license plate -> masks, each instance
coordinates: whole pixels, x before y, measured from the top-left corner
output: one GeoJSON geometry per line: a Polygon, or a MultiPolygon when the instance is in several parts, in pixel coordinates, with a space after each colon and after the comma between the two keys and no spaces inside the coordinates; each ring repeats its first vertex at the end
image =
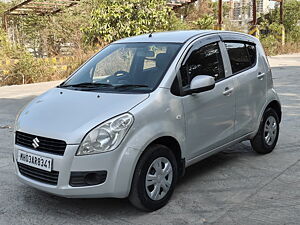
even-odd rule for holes
{"type": "Polygon", "coordinates": [[[52,168],[52,159],[34,154],[19,150],[18,153],[17,161],[20,163],[36,168],[47,171],[51,172],[52,168]]]}

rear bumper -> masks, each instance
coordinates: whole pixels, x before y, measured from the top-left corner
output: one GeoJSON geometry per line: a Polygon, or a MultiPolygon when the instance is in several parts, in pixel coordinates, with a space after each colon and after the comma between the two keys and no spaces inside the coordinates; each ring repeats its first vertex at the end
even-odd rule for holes
{"type": "Polygon", "coordinates": [[[35,188],[55,195],[72,198],[84,198],[107,197],[113,197],[120,198],[127,197],[129,193],[133,174],[136,162],[140,154],[137,149],[121,147],[111,152],[104,153],[84,156],[75,156],[79,145],[67,145],[64,155],[62,156],[39,152],[30,149],[15,145],[14,153],[16,174],[19,180],[24,183],[35,188]],[[37,180],[28,177],[21,174],[16,161],[17,157],[17,153],[19,149],[25,151],[35,154],[51,158],[53,159],[53,170],[59,172],[57,183],[56,185],[47,184],[37,180]],[[71,172],[87,172],[90,171],[107,171],[107,176],[105,182],[97,185],[74,187],[69,184],[71,172]]]}

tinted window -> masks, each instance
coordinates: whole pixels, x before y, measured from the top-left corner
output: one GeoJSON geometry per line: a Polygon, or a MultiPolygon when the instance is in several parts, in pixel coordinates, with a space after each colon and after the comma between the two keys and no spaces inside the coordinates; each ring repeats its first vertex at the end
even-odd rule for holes
{"type": "Polygon", "coordinates": [[[218,43],[213,43],[200,48],[200,49],[194,51],[190,56],[186,63],[187,64],[183,66],[181,70],[183,87],[184,87],[190,84],[191,80],[196,76],[201,75],[207,75],[212,76],[214,77],[216,81],[221,79],[225,77],[224,72],[224,68],[222,59],[218,43]]]}
{"type": "Polygon", "coordinates": [[[239,72],[248,68],[255,64],[256,56],[256,50],[254,45],[247,44],[241,43],[234,43],[226,42],[225,45],[228,52],[231,64],[232,72],[235,73],[239,72]]]}
{"type": "Polygon", "coordinates": [[[246,46],[249,56],[251,64],[251,66],[255,64],[256,60],[256,50],[255,45],[251,44],[246,44],[246,46]]]}

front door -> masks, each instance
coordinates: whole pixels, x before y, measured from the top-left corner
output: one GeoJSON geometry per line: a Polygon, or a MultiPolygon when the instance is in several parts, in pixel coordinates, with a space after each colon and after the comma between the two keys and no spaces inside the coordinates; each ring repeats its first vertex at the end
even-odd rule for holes
{"type": "Polygon", "coordinates": [[[181,68],[181,79],[183,90],[188,88],[193,77],[200,75],[209,75],[214,77],[216,82],[215,88],[209,91],[190,95],[186,95],[182,97],[186,123],[186,140],[187,148],[189,151],[188,160],[200,155],[233,140],[235,113],[235,100],[234,77],[225,77],[224,65],[220,49],[220,40],[217,39],[212,42],[203,44],[202,46],[197,43],[200,47],[196,49],[193,47],[186,61],[181,68]]]}

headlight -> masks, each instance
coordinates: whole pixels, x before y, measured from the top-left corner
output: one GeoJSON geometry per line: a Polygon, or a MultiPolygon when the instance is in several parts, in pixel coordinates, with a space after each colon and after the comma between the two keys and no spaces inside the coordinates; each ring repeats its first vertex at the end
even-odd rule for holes
{"type": "Polygon", "coordinates": [[[126,113],[111,119],[96,127],[87,134],[81,144],[78,150],[77,155],[84,155],[100,153],[115,150],[121,142],[132,124],[134,119],[132,115],[128,113],[126,113]]]}

